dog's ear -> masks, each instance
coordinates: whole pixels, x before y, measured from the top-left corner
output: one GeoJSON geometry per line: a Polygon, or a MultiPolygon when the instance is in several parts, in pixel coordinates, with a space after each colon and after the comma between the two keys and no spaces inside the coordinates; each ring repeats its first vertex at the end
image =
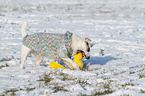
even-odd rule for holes
{"type": "Polygon", "coordinates": [[[93,47],[96,43],[91,40],[87,37],[86,39],[85,37],[85,42],[86,42],[91,46],[89,47],[93,47]]]}
{"type": "Polygon", "coordinates": [[[85,43],[86,42],[90,43],[91,41],[87,36],[85,39],[85,43]]]}

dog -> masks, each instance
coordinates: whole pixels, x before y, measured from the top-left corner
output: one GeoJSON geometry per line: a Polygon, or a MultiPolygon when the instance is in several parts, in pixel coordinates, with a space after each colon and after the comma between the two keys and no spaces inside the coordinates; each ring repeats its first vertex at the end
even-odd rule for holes
{"type": "Polygon", "coordinates": [[[83,58],[85,59],[89,59],[90,57],[90,49],[89,42],[92,41],[88,38],[83,39],[78,36],[77,36],[72,33],[67,31],[65,34],[49,33],[35,33],[31,35],[28,35],[26,31],[27,29],[28,23],[29,22],[25,21],[22,26],[22,30],[21,28],[23,38],[22,42],[21,59],[21,63],[20,67],[23,68],[24,68],[24,64],[29,54],[32,53],[36,56],[36,60],[35,64],[36,66],[40,66],[40,64],[44,56],[48,58],[54,59],[57,60],[61,60],[69,67],[67,68],[74,69],[79,69],[79,67],[76,63],[71,60],[71,56],[74,54],[77,54],[77,52],[81,52],[83,54],[83,58]]]}

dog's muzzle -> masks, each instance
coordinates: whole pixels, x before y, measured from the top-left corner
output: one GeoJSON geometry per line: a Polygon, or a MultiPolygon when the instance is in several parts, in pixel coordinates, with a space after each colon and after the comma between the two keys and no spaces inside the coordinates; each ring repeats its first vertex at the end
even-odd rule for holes
{"type": "Polygon", "coordinates": [[[77,54],[81,52],[83,56],[83,58],[88,59],[90,59],[90,56],[87,56],[84,51],[80,50],[79,51],[78,49],[77,54]]]}
{"type": "Polygon", "coordinates": [[[90,56],[89,56],[87,57],[86,58],[86,59],[90,59],[90,56]]]}

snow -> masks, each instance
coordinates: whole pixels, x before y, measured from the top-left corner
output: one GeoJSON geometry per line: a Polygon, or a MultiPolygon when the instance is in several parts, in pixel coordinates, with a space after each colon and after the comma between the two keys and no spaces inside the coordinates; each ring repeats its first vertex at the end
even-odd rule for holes
{"type": "Polygon", "coordinates": [[[125,0],[59,0],[1,0],[0,7],[0,75],[0,95],[6,95],[27,96],[49,96],[64,96],[93,95],[120,96],[126,95],[133,96],[144,96],[145,94],[145,50],[145,40],[144,42],[145,34],[145,0],[132,0],[134,1],[125,0]],[[91,49],[91,59],[84,61],[85,67],[88,69],[81,70],[77,70],[61,69],[55,70],[50,68],[49,65],[52,60],[45,58],[41,65],[42,66],[37,67],[34,65],[35,59],[33,55],[28,58],[25,65],[25,69],[20,69],[21,51],[22,38],[21,33],[21,25],[27,19],[29,23],[27,32],[30,34],[40,32],[64,33],[67,31],[73,32],[75,34],[83,38],[89,37],[95,45],[91,49]],[[105,50],[104,51],[104,56],[102,56],[101,49],[105,50]]]}

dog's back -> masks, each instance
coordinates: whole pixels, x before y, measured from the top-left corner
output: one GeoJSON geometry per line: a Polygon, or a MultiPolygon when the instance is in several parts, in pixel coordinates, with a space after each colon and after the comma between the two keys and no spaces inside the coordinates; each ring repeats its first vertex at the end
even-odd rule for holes
{"type": "Polygon", "coordinates": [[[24,45],[29,48],[41,54],[53,59],[59,59],[63,57],[66,57],[67,54],[63,54],[68,52],[64,52],[68,50],[66,48],[65,50],[65,45],[64,34],[60,34],[44,33],[36,33],[31,35],[26,35],[23,39],[23,45],[24,45]]]}

